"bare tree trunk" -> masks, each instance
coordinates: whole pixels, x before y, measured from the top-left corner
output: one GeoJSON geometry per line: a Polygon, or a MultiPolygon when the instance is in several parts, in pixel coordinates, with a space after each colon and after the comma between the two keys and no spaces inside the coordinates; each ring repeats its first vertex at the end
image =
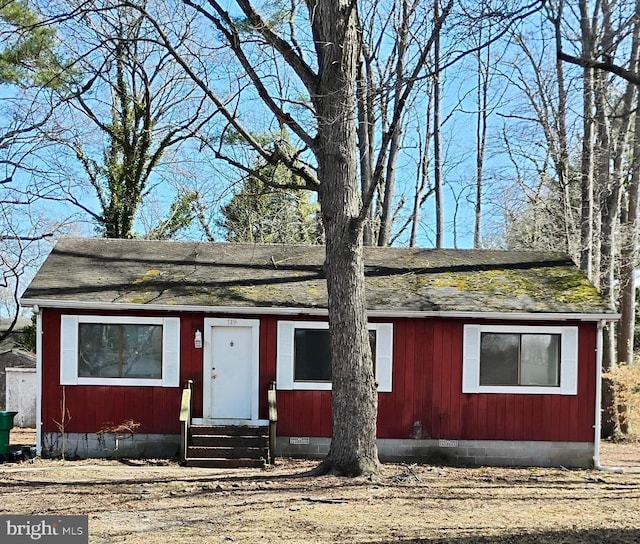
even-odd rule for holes
{"type": "MultiPolygon", "coordinates": [[[[620,227],[620,247],[619,292],[618,296],[621,318],[617,325],[617,363],[622,364],[632,364],[634,360],[634,339],[636,292],[635,271],[639,255],[638,215],[640,176],[640,95],[637,85],[628,84],[624,99],[623,129],[625,138],[629,133],[629,126],[632,118],[634,122],[631,150],[631,175],[626,182],[627,194],[626,205],[620,227]],[[635,104],[635,111],[632,116],[632,108],[635,104]]],[[[636,73],[640,66],[640,20],[636,17],[632,35],[630,69],[636,73]]],[[[630,407],[618,401],[618,415],[621,434],[626,435],[630,432],[628,412],[630,407]]],[[[616,170],[619,174],[622,184],[623,174],[623,157],[627,152],[627,145],[619,145],[616,157],[616,170]]],[[[636,0],[635,5],[636,16],[640,15],[640,0],[636,0]]]]}
{"type": "MultiPolygon", "coordinates": [[[[434,57],[433,98],[433,114],[434,176],[435,199],[436,213],[436,237],[435,244],[436,248],[442,248],[444,239],[444,204],[442,170],[441,147],[441,127],[440,110],[441,106],[440,93],[441,88],[440,79],[440,31],[438,30],[435,36],[433,53],[434,57]]],[[[439,0],[434,0],[434,20],[438,20],[439,16],[439,0]]]]}
{"type": "MultiPolygon", "coordinates": [[[[611,133],[610,107],[607,102],[609,92],[608,77],[605,72],[599,71],[594,74],[596,141],[595,170],[596,174],[594,186],[597,190],[594,197],[600,204],[600,213],[593,217],[596,221],[594,233],[598,232],[599,236],[594,236],[594,240],[600,240],[599,244],[594,244],[592,258],[594,274],[598,270],[598,284],[605,299],[614,307],[616,301],[615,270],[617,249],[615,240],[620,208],[621,177],[611,170],[613,139],[611,133]]],[[[608,437],[619,438],[621,434],[616,385],[612,378],[604,376],[602,387],[602,434],[608,437]]],[[[605,373],[614,369],[617,363],[615,324],[609,323],[604,332],[605,336],[602,366],[605,373]]],[[[612,47],[613,37],[611,27],[611,14],[606,0],[601,5],[603,19],[601,44],[602,54],[609,55],[613,53],[612,47]]],[[[619,136],[621,144],[626,140],[626,133],[619,136]]],[[[628,130],[628,126],[621,129],[628,130]]]]}
{"type": "MultiPolygon", "coordinates": [[[[602,199],[601,212],[596,219],[601,218],[593,232],[599,231],[600,244],[594,244],[593,259],[598,261],[593,263],[594,272],[599,269],[600,273],[596,277],[603,296],[611,305],[615,305],[615,287],[614,283],[615,261],[614,239],[619,205],[619,187],[617,181],[613,180],[610,194],[602,194],[610,179],[609,170],[609,140],[608,129],[598,113],[598,143],[599,155],[596,160],[598,164],[598,184],[600,188],[598,192],[602,199]]],[[[610,377],[603,378],[602,397],[603,414],[602,421],[602,436],[618,438],[621,434],[618,415],[615,384],[610,377]]],[[[610,323],[605,329],[602,368],[605,373],[613,369],[616,364],[616,341],[614,324],[610,323]]]]}
{"type": "MultiPolygon", "coordinates": [[[[594,77],[593,69],[585,67],[583,71],[583,134],[581,160],[581,235],[580,267],[590,280],[594,280],[594,274],[592,258],[593,248],[593,200],[594,196],[593,183],[593,111],[594,97],[593,99],[594,77]]],[[[580,7],[583,54],[590,56],[593,49],[593,40],[587,0],[580,0],[580,7]]]]}
{"type": "Polygon", "coordinates": [[[620,292],[620,308],[621,316],[618,332],[618,358],[620,362],[629,364],[633,363],[634,347],[635,309],[636,290],[635,273],[638,260],[639,226],[638,215],[640,177],[640,96],[636,95],[635,123],[634,130],[632,172],[627,188],[627,206],[624,229],[625,239],[621,249],[620,292]]]}
{"type": "Polygon", "coordinates": [[[431,101],[429,98],[426,109],[426,118],[424,140],[421,144],[420,157],[420,166],[416,182],[416,190],[414,195],[413,210],[411,220],[410,247],[416,247],[420,217],[420,213],[421,207],[432,191],[427,191],[429,179],[429,170],[430,158],[429,153],[431,142],[430,134],[431,124],[431,101]]]}
{"type": "MultiPolygon", "coordinates": [[[[627,203],[624,223],[621,227],[622,233],[622,246],[620,250],[620,320],[617,325],[617,338],[618,360],[620,364],[634,364],[634,343],[636,296],[636,284],[635,277],[638,260],[638,197],[640,182],[640,99],[636,99],[636,111],[634,117],[634,129],[633,158],[631,168],[631,177],[627,185],[627,203]]],[[[629,406],[616,398],[620,433],[627,435],[631,430],[629,426],[629,406]]]]}
{"type": "MultiPolygon", "coordinates": [[[[620,182],[610,170],[612,155],[611,150],[613,146],[608,106],[606,102],[607,88],[606,75],[602,72],[598,72],[595,76],[595,93],[596,97],[595,120],[596,129],[595,154],[595,179],[594,188],[597,188],[593,198],[600,202],[599,211],[599,224],[595,224],[599,232],[599,237],[594,239],[593,258],[593,272],[599,276],[598,283],[603,295],[611,305],[615,302],[614,272],[615,256],[615,232],[618,220],[620,189],[620,182]],[[600,247],[596,253],[596,245],[600,247]],[[596,263],[596,255],[600,255],[596,263]]],[[[612,351],[609,358],[612,362],[616,359],[612,351]]],[[[615,345],[610,344],[609,348],[613,349],[615,345]]]]}
{"type": "Polygon", "coordinates": [[[483,71],[483,62],[482,58],[483,50],[477,51],[477,90],[476,103],[477,107],[476,128],[476,190],[474,234],[474,248],[478,250],[481,246],[481,232],[483,188],[484,160],[486,143],[488,112],[489,70],[491,45],[487,45],[484,50],[486,57],[483,71]]]}
{"type": "MultiPolygon", "coordinates": [[[[378,246],[389,246],[393,219],[393,201],[395,192],[396,169],[398,156],[401,148],[402,134],[402,125],[400,122],[392,134],[389,151],[384,188],[384,196],[378,240],[378,246]]],[[[394,94],[394,111],[397,110],[403,93],[403,84],[405,73],[405,58],[407,47],[407,40],[409,33],[409,22],[410,8],[408,0],[402,0],[400,19],[398,25],[396,42],[397,56],[395,68],[395,78],[396,86],[394,94]]]]}
{"type": "MultiPolygon", "coordinates": [[[[373,108],[370,91],[372,79],[368,59],[364,53],[359,64],[359,75],[357,83],[358,117],[358,143],[360,159],[361,191],[363,195],[368,194],[372,181],[373,167],[373,139],[371,133],[373,123],[373,108]]],[[[363,228],[363,245],[370,246],[373,242],[373,210],[370,206],[363,228]]]]}
{"type": "Polygon", "coordinates": [[[321,70],[314,102],[318,121],[317,152],[320,202],[326,237],[326,264],[333,382],[332,405],[333,434],[330,451],[318,470],[348,475],[376,472],[379,468],[376,440],[377,397],[367,323],[363,252],[362,222],[358,220],[361,204],[356,151],[355,87],[360,50],[360,32],[355,5],[349,0],[318,0],[310,9],[315,44],[321,70]]]}
{"type": "MultiPolygon", "coordinates": [[[[571,182],[569,174],[569,159],[567,125],[567,94],[564,71],[564,64],[557,54],[556,57],[557,98],[558,102],[556,119],[557,131],[557,151],[554,155],[555,168],[563,195],[564,225],[567,251],[577,263],[580,256],[578,235],[576,231],[576,223],[571,195],[571,182]]],[[[564,2],[560,0],[556,7],[557,11],[551,18],[554,28],[554,34],[557,52],[561,51],[562,45],[561,23],[564,10],[564,2]]]]}
{"type": "MultiPolygon", "coordinates": [[[[621,249],[620,278],[620,306],[621,318],[618,324],[617,335],[617,341],[618,361],[622,364],[634,364],[634,344],[636,289],[635,274],[638,261],[639,228],[638,215],[640,179],[640,95],[637,94],[635,103],[633,151],[632,172],[627,188],[627,204],[625,216],[625,223],[622,227],[624,239],[621,249]]],[[[626,435],[630,432],[628,412],[630,407],[617,402],[620,433],[626,435]]]]}
{"type": "MultiPolygon", "coordinates": [[[[638,208],[640,177],[640,96],[636,85],[628,85],[625,95],[626,130],[625,134],[629,133],[629,125],[632,118],[634,122],[631,150],[631,175],[627,182],[627,197],[623,223],[621,227],[619,286],[619,295],[621,318],[618,324],[617,352],[619,362],[625,364],[633,364],[634,352],[635,305],[636,294],[635,271],[638,259],[638,245],[639,241],[638,230],[638,208]],[[635,105],[635,113],[631,114],[633,105],[635,105]]],[[[637,72],[640,67],[640,21],[636,17],[632,37],[630,70],[637,72]]],[[[619,170],[622,178],[623,153],[627,150],[626,145],[617,152],[616,160],[621,165],[615,170],[619,170]]],[[[640,0],[635,0],[635,14],[640,16],[640,0]]],[[[627,433],[628,429],[622,428],[623,433],[627,433]]],[[[621,424],[626,426],[626,419],[621,424]]]]}
{"type": "MultiPolygon", "coordinates": [[[[609,195],[609,130],[605,99],[604,79],[601,74],[596,75],[593,69],[585,66],[583,70],[583,133],[581,167],[581,196],[582,200],[581,221],[581,241],[580,264],[581,268],[587,276],[597,287],[601,287],[601,248],[604,249],[607,272],[612,253],[613,218],[604,210],[599,213],[594,213],[596,198],[604,204],[612,204],[611,198],[615,199],[615,189],[609,195]],[[596,135],[598,146],[596,156],[594,142],[596,135]],[[597,129],[594,134],[594,113],[597,124],[597,129]],[[603,212],[605,214],[604,231],[602,227],[603,212]],[[597,173],[597,184],[593,179],[597,173]]],[[[615,384],[611,378],[604,376],[602,380],[602,422],[601,433],[603,437],[614,437],[620,434],[616,397],[615,384]]],[[[593,58],[597,55],[594,32],[599,16],[598,10],[591,17],[588,0],[579,0],[581,23],[582,57],[593,58]]],[[[615,362],[615,337],[611,325],[604,332],[603,361],[603,371],[609,370],[615,362]]],[[[611,297],[612,284],[607,273],[604,282],[605,296],[611,297]]]]}

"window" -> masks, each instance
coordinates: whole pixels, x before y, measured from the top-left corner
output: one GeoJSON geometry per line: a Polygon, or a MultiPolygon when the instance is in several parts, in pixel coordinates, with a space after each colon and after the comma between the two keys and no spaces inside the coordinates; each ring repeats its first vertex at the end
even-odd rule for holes
{"type": "MultiPolygon", "coordinates": [[[[277,385],[279,389],[294,389],[327,390],[331,389],[331,377],[328,324],[323,322],[307,322],[279,321],[278,326],[277,369],[277,385]]],[[[379,391],[391,391],[391,362],[393,329],[391,324],[370,324],[370,341],[375,368],[375,374],[379,391]]]]}
{"type": "Polygon", "coordinates": [[[480,385],[484,385],[559,386],[560,348],[560,334],[524,334],[481,332],[480,367],[480,385]]]}
{"type": "Polygon", "coordinates": [[[331,367],[329,363],[330,359],[329,337],[327,329],[316,329],[294,328],[294,381],[304,381],[331,382],[331,367]]]}
{"type": "Polygon", "coordinates": [[[577,327],[492,326],[466,325],[464,331],[463,392],[542,394],[560,394],[573,395],[577,394],[577,327]]]}
{"type": "Polygon", "coordinates": [[[149,318],[102,316],[85,316],[63,315],[61,323],[61,385],[148,385],[170,387],[179,387],[179,318],[149,318]]]}
{"type": "Polygon", "coordinates": [[[78,323],[78,377],[105,377],[162,379],[162,325],[116,324],[78,323]]]}
{"type": "MultiPolygon", "coordinates": [[[[294,381],[331,382],[330,348],[329,343],[329,329],[312,329],[297,327],[294,330],[294,381]]],[[[376,360],[376,342],[377,332],[375,328],[368,332],[374,365],[376,360]]]]}

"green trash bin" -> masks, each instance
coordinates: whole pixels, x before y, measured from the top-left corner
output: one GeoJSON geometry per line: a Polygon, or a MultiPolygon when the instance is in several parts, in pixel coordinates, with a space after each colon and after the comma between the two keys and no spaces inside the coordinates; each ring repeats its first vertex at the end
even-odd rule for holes
{"type": "Polygon", "coordinates": [[[14,417],[19,412],[9,411],[0,411],[0,455],[7,456],[10,452],[9,439],[10,431],[13,427],[14,417]]]}

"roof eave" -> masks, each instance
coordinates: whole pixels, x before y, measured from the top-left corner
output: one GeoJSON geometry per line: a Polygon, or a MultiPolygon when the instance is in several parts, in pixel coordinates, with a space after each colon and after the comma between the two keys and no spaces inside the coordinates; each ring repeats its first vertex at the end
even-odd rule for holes
{"type": "MultiPolygon", "coordinates": [[[[159,304],[117,303],[66,301],[47,299],[24,298],[20,300],[21,306],[32,307],[104,311],[123,310],[130,311],[137,310],[169,312],[220,313],[276,315],[291,316],[295,315],[326,316],[328,312],[326,308],[280,307],[245,306],[214,306],[159,304]]],[[[467,319],[534,321],[591,321],[596,322],[605,321],[610,322],[620,320],[621,314],[617,313],[603,313],[539,312],[457,311],[369,310],[367,314],[371,317],[402,318],[417,318],[440,317],[467,319]]]]}

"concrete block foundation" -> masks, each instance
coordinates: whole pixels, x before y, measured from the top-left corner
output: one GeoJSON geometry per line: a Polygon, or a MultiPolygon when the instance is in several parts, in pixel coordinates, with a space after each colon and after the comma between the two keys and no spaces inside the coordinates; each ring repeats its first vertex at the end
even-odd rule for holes
{"type": "Polygon", "coordinates": [[[44,432],[42,436],[42,450],[41,455],[44,457],[57,458],[61,457],[64,448],[65,457],[70,459],[77,458],[175,458],[178,454],[181,435],[151,434],[140,433],[119,435],[112,433],[66,433],[63,441],[62,434],[57,432],[44,432]]]}
{"type": "MultiPolygon", "coordinates": [[[[382,461],[395,462],[416,462],[420,463],[487,466],[519,466],[589,468],[593,467],[594,444],[585,442],[515,441],[469,440],[445,440],[387,439],[378,439],[379,456],[382,461]]],[[[322,458],[328,451],[331,439],[320,437],[277,437],[277,456],[304,458],[322,458]]]]}
{"type": "MultiPolygon", "coordinates": [[[[379,459],[389,462],[462,465],[467,466],[499,466],[593,468],[594,444],[585,442],[509,441],[475,440],[454,440],[378,439],[379,459]]],[[[119,436],[112,433],[66,433],[63,445],[62,434],[54,432],[47,432],[42,435],[42,457],[60,457],[64,448],[66,458],[174,458],[179,453],[180,435],[149,434],[139,433],[119,436]]],[[[329,451],[330,439],[322,437],[276,437],[276,456],[312,459],[321,459],[329,451]]]]}

